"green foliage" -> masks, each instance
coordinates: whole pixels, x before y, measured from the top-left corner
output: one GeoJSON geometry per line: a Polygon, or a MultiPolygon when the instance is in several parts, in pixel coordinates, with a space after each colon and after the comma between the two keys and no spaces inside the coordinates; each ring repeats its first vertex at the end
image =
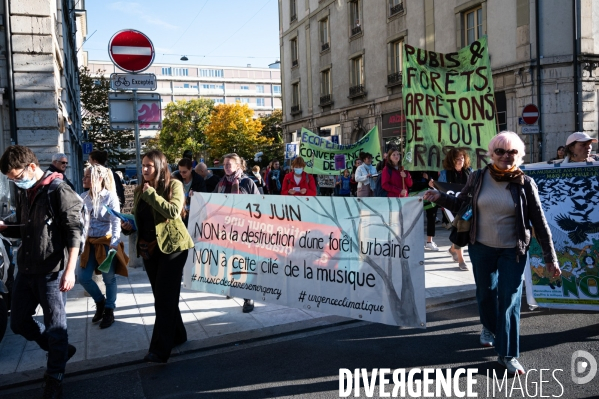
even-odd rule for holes
{"type": "Polygon", "coordinates": [[[160,149],[166,156],[169,162],[173,163],[180,159],[185,150],[191,150],[195,157],[206,150],[206,141],[205,130],[210,121],[211,114],[214,108],[214,101],[206,99],[194,99],[187,101],[183,100],[169,103],[166,107],[162,124],[162,129],[156,137],[148,142],[147,147],[160,149]]]}
{"type": "Polygon", "coordinates": [[[263,125],[259,120],[255,120],[253,110],[249,108],[247,104],[235,103],[237,104],[223,104],[215,107],[213,111],[210,124],[205,128],[206,139],[211,159],[217,159],[228,153],[235,152],[248,161],[254,158],[256,152],[262,151],[272,145],[274,138],[266,137],[262,134],[263,125]]]}
{"type": "Polygon", "coordinates": [[[135,158],[135,153],[129,148],[129,143],[134,140],[134,134],[132,130],[116,131],[110,128],[108,99],[108,95],[110,88],[110,81],[103,76],[104,71],[99,70],[93,74],[87,67],[82,66],[79,71],[79,79],[83,127],[88,131],[89,142],[93,143],[93,149],[106,150],[109,155],[108,162],[112,167],[135,158]]]}
{"type": "Polygon", "coordinates": [[[285,147],[282,136],[282,120],[283,114],[281,109],[275,110],[269,115],[261,115],[259,119],[263,126],[261,133],[262,136],[269,138],[273,140],[271,145],[264,147],[261,151],[263,152],[262,161],[258,165],[265,166],[273,159],[277,159],[281,161],[284,159],[284,149],[285,147]]]}

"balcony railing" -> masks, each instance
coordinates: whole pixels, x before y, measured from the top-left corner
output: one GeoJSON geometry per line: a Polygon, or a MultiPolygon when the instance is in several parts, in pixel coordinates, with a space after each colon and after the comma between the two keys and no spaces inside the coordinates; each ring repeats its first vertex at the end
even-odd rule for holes
{"type": "Polygon", "coordinates": [[[294,67],[298,66],[298,60],[296,59],[297,60],[292,60],[292,67],[294,67]]]}
{"type": "Polygon", "coordinates": [[[349,97],[352,98],[364,96],[366,94],[365,90],[364,85],[357,85],[349,88],[349,97]]]}
{"type": "Polygon", "coordinates": [[[360,25],[356,25],[358,26],[353,27],[351,31],[352,35],[353,36],[361,32],[362,32],[361,26],[360,25]]]}
{"type": "Polygon", "coordinates": [[[397,72],[395,73],[389,74],[387,79],[388,81],[388,86],[402,85],[402,74],[401,72],[397,72]]]}
{"type": "Polygon", "coordinates": [[[301,106],[299,105],[292,105],[291,108],[291,115],[297,115],[301,113],[301,106]]]}
{"type": "Polygon", "coordinates": [[[322,106],[326,106],[332,104],[332,95],[330,94],[325,94],[327,95],[320,96],[320,101],[319,105],[322,106]]]}
{"type": "Polygon", "coordinates": [[[394,6],[390,7],[390,15],[394,15],[398,13],[403,12],[404,9],[403,4],[404,3],[400,3],[394,6]]]}
{"type": "Polygon", "coordinates": [[[330,48],[330,44],[327,42],[328,43],[323,43],[321,46],[321,51],[325,51],[329,49],[330,48]]]}
{"type": "Polygon", "coordinates": [[[290,22],[292,23],[296,21],[297,21],[297,15],[298,14],[294,13],[290,15],[290,22]]]}

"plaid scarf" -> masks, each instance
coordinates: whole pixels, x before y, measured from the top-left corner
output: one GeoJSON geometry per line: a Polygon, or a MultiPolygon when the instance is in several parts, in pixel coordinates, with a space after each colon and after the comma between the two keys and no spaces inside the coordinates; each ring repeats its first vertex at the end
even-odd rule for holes
{"type": "Polygon", "coordinates": [[[218,193],[224,193],[228,182],[231,186],[231,194],[240,194],[240,181],[243,174],[243,170],[239,169],[233,174],[229,175],[225,175],[221,180],[218,185],[218,193]]]}

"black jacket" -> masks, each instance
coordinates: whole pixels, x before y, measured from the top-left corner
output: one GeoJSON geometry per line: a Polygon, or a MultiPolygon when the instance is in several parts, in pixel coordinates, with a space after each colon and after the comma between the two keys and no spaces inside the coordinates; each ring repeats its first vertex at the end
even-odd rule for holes
{"type": "Polygon", "coordinates": [[[220,181],[220,178],[212,173],[208,178],[204,180],[206,185],[206,192],[210,192],[211,193],[215,191],[216,187],[220,181]]]}
{"type": "MultiPolygon", "coordinates": [[[[557,263],[557,257],[553,245],[551,233],[543,212],[538,194],[537,186],[533,179],[525,175],[522,185],[511,181],[508,185],[516,210],[516,221],[515,232],[517,239],[517,247],[518,255],[525,255],[530,245],[533,226],[535,233],[535,237],[541,246],[545,262],[557,263]]],[[[443,194],[436,203],[441,206],[446,208],[455,213],[459,211],[462,204],[466,199],[470,190],[474,183],[478,171],[469,175],[466,185],[458,196],[443,194]]],[[[480,170],[481,176],[474,190],[472,198],[472,205],[473,215],[471,220],[470,245],[476,241],[477,225],[477,201],[482,186],[483,180],[492,178],[487,172],[487,167],[480,170]]]]}
{"type": "Polygon", "coordinates": [[[23,226],[8,227],[3,233],[7,237],[22,238],[22,244],[18,252],[17,260],[20,273],[31,274],[46,274],[64,269],[66,265],[66,252],[68,248],[79,248],[82,235],[80,222],[81,216],[82,200],[70,187],[66,182],[62,183],[48,196],[48,181],[54,173],[47,171],[37,184],[29,190],[16,189],[16,209],[17,225],[23,224],[23,226]],[[49,200],[53,202],[52,208],[50,208],[49,200]],[[51,209],[54,211],[54,218],[51,209]]]}
{"type": "Polygon", "coordinates": [[[52,164],[50,164],[49,168],[48,166],[48,171],[62,174],[62,175],[61,179],[67,184],[68,184],[70,188],[74,191],[76,191],[76,190],[73,184],[68,179],[66,176],[66,174],[57,168],[52,164]]]}

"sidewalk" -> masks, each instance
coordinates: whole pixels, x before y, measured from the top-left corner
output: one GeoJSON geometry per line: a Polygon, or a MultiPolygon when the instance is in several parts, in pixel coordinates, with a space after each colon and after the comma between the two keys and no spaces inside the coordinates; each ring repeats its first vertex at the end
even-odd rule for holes
{"type": "MultiPolygon", "coordinates": [[[[103,330],[91,322],[95,309],[93,300],[85,296],[83,289],[78,283],[68,295],[67,307],[69,342],[77,348],[77,352],[67,365],[67,373],[76,373],[94,369],[104,369],[116,365],[139,363],[147,352],[154,322],[153,298],[149,282],[142,268],[129,268],[129,278],[118,276],[117,308],[115,312],[116,321],[110,328],[103,330]]],[[[242,341],[331,325],[350,320],[342,317],[326,315],[322,313],[257,302],[254,311],[248,314],[242,313],[243,299],[237,298],[228,299],[219,295],[182,289],[180,307],[188,334],[188,342],[174,349],[173,356],[194,350],[232,344],[242,341]]],[[[474,298],[474,282],[472,272],[460,271],[447,251],[449,247],[449,232],[438,224],[435,241],[440,248],[438,252],[425,251],[425,276],[427,308],[474,298]]],[[[46,352],[40,349],[36,343],[26,341],[23,337],[14,335],[9,326],[0,347],[0,387],[37,379],[41,379],[46,363],[46,352]]],[[[467,265],[471,267],[466,255],[467,265]]],[[[38,307],[38,315],[42,313],[38,307]]]]}

